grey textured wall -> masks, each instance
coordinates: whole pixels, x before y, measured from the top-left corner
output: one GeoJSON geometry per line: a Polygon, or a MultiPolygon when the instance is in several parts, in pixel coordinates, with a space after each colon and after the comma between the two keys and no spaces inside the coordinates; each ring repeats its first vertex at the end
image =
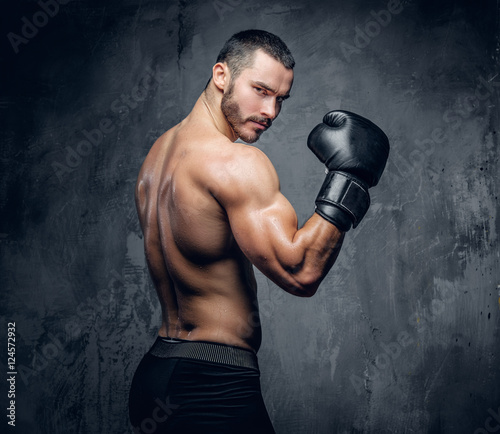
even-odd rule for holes
{"type": "Polygon", "coordinates": [[[7,322],[15,322],[15,429],[1,416],[1,432],[38,433],[129,433],[126,404],[129,384],[138,361],[154,339],[159,322],[159,308],[145,266],[132,192],[140,165],[156,137],[188,113],[206,82],[218,51],[231,33],[248,28],[263,28],[282,36],[298,61],[293,94],[276,123],[257,144],[275,163],[284,190],[302,222],[313,212],[313,200],[323,179],[323,168],[304,145],[309,132],[328,110],[338,108],[359,112],[381,126],[391,139],[392,151],[384,177],[372,193],[372,206],[362,225],[348,234],[338,261],[313,299],[299,299],[286,294],[258,274],[264,338],[260,356],[264,397],[278,433],[493,433],[500,424],[499,304],[500,300],[498,188],[499,62],[499,10],[496,1],[352,1],[332,0],[244,1],[240,0],[180,1],[18,1],[2,12],[1,169],[0,203],[1,207],[1,408],[8,408],[7,322]]]}

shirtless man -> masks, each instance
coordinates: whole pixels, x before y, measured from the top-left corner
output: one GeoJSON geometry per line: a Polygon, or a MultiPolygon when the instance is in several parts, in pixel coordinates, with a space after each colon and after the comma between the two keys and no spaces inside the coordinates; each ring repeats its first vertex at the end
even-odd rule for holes
{"type": "Polygon", "coordinates": [[[346,231],[359,223],[369,206],[368,188],[376,184],[382,173],[390,147],[384,133],[370,121],[348,112],[330,112],[309,136],[308,145],[329,170],[316,202],[316,211],[300,230],[293,207],[280,192],[278,176],[269,159],[257,148],[234,141],[239,138],[248,143],[254,143],[278,115],[292,88],[294,60],[286,45],[276,36],[264,31],[248,30],[234,35],[223,48],[212,71],[212,77],[189,115],[159,138],[151,149],[140,171],[136,188],[136,203],[144,238],[147,263],[162,306],[162,323],[157,340],[141,362],[134,377],[130,394],[130,418],[135,432],[202,433],[274,433],[262,399],[256,354],[262,340],[258,317],[257,290],[252,264],[285,291],[300,297],[311,297],[336,260],[346,231]]]}

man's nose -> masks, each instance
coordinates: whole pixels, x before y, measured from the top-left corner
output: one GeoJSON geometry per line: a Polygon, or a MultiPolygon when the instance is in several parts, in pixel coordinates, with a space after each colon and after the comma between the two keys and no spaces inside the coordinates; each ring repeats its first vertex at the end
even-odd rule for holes
{"type": "Polygon", "coordinates": [[[276,101],[274,97],[269,97],[271,98],[265,98],[261,110],[261,115],[268,118],[272,120],[274,120],[278,114],[276,101]]]}

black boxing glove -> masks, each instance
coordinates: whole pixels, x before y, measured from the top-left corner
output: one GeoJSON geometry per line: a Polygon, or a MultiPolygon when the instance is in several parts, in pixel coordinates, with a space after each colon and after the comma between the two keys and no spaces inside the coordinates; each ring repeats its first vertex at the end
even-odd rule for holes
{"type": "Polygon", "coordinates": [[[342,231],[347,231],[352,227],[356,227],[365,215],[370,205],[370,199],[368,188],[375,186],[378,182],[385,167],[390,148],[388,138],[380,128],[367,119],[353,113],[339,110],[330,112],[325,115],[322,123],[316,126],[309,135],[307,143],[309,147],[321,161],[325,164],[329,171],[316,199],[316,212],[321,216],[335,225],[342,231]]]}

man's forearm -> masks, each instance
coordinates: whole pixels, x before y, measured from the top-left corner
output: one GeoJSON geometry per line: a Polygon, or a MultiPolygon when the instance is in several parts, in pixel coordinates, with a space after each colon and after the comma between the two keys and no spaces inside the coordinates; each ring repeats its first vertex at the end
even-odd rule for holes
{"type": "Polygon", "coordinates": [[[327,221],[315,213],[294,236],[289,254],[278,255],[278,260],[286,275],[281,283],[275,282],[283,289],[296,296],[307,297],[314,295],[323,279],[335,263],[341,248],[344,237],[344,233],[327,221]]]}

